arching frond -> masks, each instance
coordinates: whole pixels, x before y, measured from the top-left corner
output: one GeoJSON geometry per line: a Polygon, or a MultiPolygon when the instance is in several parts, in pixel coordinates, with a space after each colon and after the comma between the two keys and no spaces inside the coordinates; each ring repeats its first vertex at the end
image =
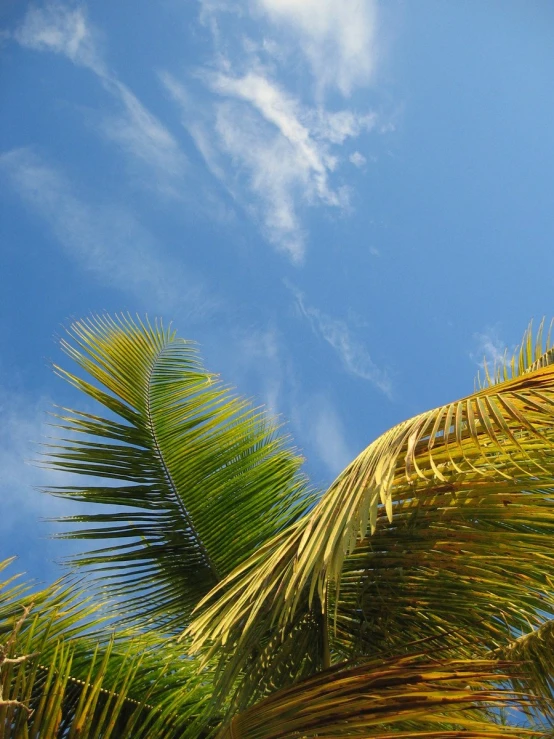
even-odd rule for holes
{"type": "Polygon", "coordinates": [[[234,396],[200,365],[195,348],[158,322],[153,325],[125,318],[102,317],[75,323],[69,331],[70,339],[61,343],[65,351],[88,376],[86,380],[57,366],[58,373],[103,407],[103,416],[81,411],[62,410],[58,415],[58,426],[67,437],[47,447],[47,463],[55,468],[88,476],[82,486],[50,488],[54,495],[106,506],[104,513],[67,517],[63,520],[80,525],[66,537],[111,542],[102,548],[74,559],[72,563],[94,569],[111,593],[125,599],[128,614],[144,622],[151,620],[169,629],[184,627],[196,602],[269,538],[295,520],[312,502],[304,477],[298,471],[302,460],[290,450],[271,419],[234,396]],[[123,513],[107,506],[126,506],[123,513]],[[90,476],[100,479],[98,485],[90,484],[90,476]]]}
{"type": "Polygon", "coordinates": [[[322,603],[336,603],[338,647],[356,653],[356,641],[364,641],[359,627],[368,626],[365,653],[391,646],[376,639],[386,628],[409,640],[453,630],[457,614],[474,627],[469,638],[487,640],[491,648],[509,637],[511,629],[538,622],[540,610],[554,612],[554,550],[550,549],[554,523],[554,365],[548,364],[483,389],[466,398],[422,414],[391,429],[362,452],[335,481],[309,515],[265,545],[207,597],[190,629],[195,650],[210,645],[209,655],[233,644],[237,660],[243,660],[251,631],[284,630],[307,595],[308,605],[316,593],[322,603]]]}
{"type": "Polygon", "coordinates": [[[340,664],[286,690],[278,691],[233,719],[218,735],[218,739],[283,739],[296,736],[337,738],[351,736],[375,739],[419,737],[423,739],[451,739],[464,737],[496,739],[531,736],[531,732],[498,725],[483,708],[514,705],[521,701],[525,702],[525,697],[498,688],[498,682],[506,678],[506,671],[511,665],[488,661],[465,662],[441,660],[426,663],[412,657],[399,660],[372,662],[359,665],[340,664]]]}

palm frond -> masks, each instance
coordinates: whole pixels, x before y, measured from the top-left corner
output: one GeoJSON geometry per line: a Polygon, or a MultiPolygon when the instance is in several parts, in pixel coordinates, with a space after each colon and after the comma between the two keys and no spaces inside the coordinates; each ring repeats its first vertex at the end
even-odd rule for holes
{"type": "Polygon", "coordinates": [[[483,360],[484,379],[478,374],[476,384],[477,388],[489,387],[534,371],[554,363],[554,346],[552,340],[552,330],[554,326],[554,320],[550,324],[548,332],[545,338],[544,331],[545,322],[543,318],[535,335],[531,321],[520,344],[509,357],[507,348],[502,359],[496,361],[490,369],[485,356],[483,360]]]}
{"type": "Polygon", "coordinates": [[[478,495],[435,491],[396,507],[393,523],[383,520],[372,537],[367,538],[345,559],[337,598],[332,591],[332,610],[336,615],[336,640],[342,652],[349,657],[404,649],[406,644],[435,635],[456,632],[452,639],[460,655],[468,656],[477,649],[494,649],[511,641],[513,632],[527,631],[543,622],[545,613],[554,613],[554,591],[551,584],[554,573],[554,554],[551,543],[551,534],[554,527],[554,502],[551,491],[533,490],[524,491],[503,482],[496,490],[480,490],[478,495]]]}
{"type": "Polygon", "coordinates": [[[364,663],[359,665],[348,663],[337,665],[288,689],[279,691],[235,717],[220,732],[217,739],[284,739],[290,737],[340,737],[353,736],[377,739],[419,737],[427,739],[445,739],[466,737],[495,739],[530,736],[532,732],[503,726],[494,722],[490,707],[512,706],[527,702],[525,696],[498,688],[498,683],[508,677],[514,665],[492,661],[426,661],[411,656],[402,659],[364,663]]]}
{"type": "Polygon", "coordinates": [[[111,739],[178,739],[197,739],[213,731],[224,712],[211,703],[211,674],[199,671],[198,663],[183,654],[183,646],[151,631],[144,633],[128,629],[114,632],[104,608],[90,602],[71,580],[62,581],[36,593],[29,585],[13,586],[13,578],[0,583],[0,737],[81,737],[111,739]]]}
{"type": "Polygon", "coordinates": [[[93,540],[110,540],[109,545],[73,559],[71,563],[93,569],[113,595],[125,598],[128,614],[145,622],[149,619],[169,629],[182,628],[199,600],[266,540],[296,520],[314,502],[299,468],[302,460],[291,450],[270,417],[235,397],[201,366],[195,348],[158,322],[154,324],[104,317],[76,323],[69,329],[70,340],[61,342],[65,352],[89,376],[88,380],[57,367],[59,374],[104,408],[104,416],[81,411],[63,410],[58,414],[58,426],[68,437],[47,446],[47,463],[57,469],[101,478],[96,486],[87,481],[81,486],[50,488],[49,492],[61,497],[109,506],[126,506],[126,510],[67,517],[61,520],[80,525],[65,537],[93,540]]]}
{"type": "Polygon", "coordinates": [[[530,712],[533,718],[545,721],[552,726],[554,725],[554,620],[546,620],[531,631],[527,631],[492,652],[496,658],[517,661],[521,666],[521,678],[512,679],[512,683],[515,690],[521,690],[523,685],[536,696],[536,704],[530,712]]]}
{"type": "Polygon", "coordinates": [[[383,634],[395,632],[404,642],[452,631],[458,616],[471,628],[469,640],[482,639],[492,648],[507,641],[512,630],[540,621],[540,611],[554,612],[554,552],[550,545],[554,524],[554,365],[544,361],[535,369],[524,362],[522,374],[482,389],[468,397],[420,415],[391,429],[368,447],[344,471],[307,516],[261,548],[207,597],[189,631],[195,651],[210,645],[209,655],[233,644],[237,660],[244,660],[250,631],[272,630],[283,633],[301,603],[311,603],[316,592],[321,603],[331,603],[337,618],[337,647],[348,655],[390,648],[396,638],[382,640],[383,634]],[[492,546],[499,559],[490,556],[492,546]]]}

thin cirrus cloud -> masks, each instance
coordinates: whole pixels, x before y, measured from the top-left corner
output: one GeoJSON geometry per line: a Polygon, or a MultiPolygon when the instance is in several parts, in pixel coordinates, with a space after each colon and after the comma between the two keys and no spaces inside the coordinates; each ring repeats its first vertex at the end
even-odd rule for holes
{"type": "Polygon", "coordinates": [[[59,167],[53,166],[31,150],[23,148],[10,151],[0,156],[0,173],[28,206],[48,223],[56,239],[66,254],[85,269],[93,273],[103,284],[115,287],[142,299],[147,295],[149,303],[160,310],[188,309],[188,316],[204,315],[214,309],[216,303],[207,297],[202,284],[169,257],[163,253],[158,242],[125,207],[103,202],[92,203],[76,195],[74,184],[59,167]]]}
{"type": "Polygon", "coordinates": [[[347,440],[346,429],[330,397],[324,392],[312,392],[311,388],[301,387],[294,368],[294,364],[283,337],[272,327],[265,330],[251,331],[236,335],[234,340],[241,350],[234,354],[235,366],[233,372],[240,386],[247,376],[256,377],[257,395],[261,397],[270,413],[286,421],[283,431],[292,433],[292,442],[300,444],[301,448],[309,450],[308,457],[313,453],[319,458],[329,473],[335,477],[352,459],[354,454],[347,440]]]}
{"type": "MultiPolygon", "coordinates": [[[[32,397],[16,391],[0,381],[0,412],[2,416],[2,424],[0,428],[0,462],[2,473],[0,480],[0,493],[3,503],[3,514],[0,521],[0,530],[5,536],[23,524],[27,527],[30,521],[29,512],[36,514],[53,516],[68,513],[67,503],[56,498],[47,498],[36,490],[39,488],[63,484],[71,484],[73,477],[32,463],[39,458],[40,445],[48,442],[55,434],[51,426],[53,420],[47,416],[53,407],[50,399],[43,397],[32,397]]],[[[19,552],[7,552],[12,556],[19,552]]]]}
{"type": "Polygon", "coordinates": [[[111,95],[119,109],[119,113],[111,114],[102,113],[98,127],[100,133],[118,145],[134,159],[145,164],[155,174],[157,187],[163,192],[176,195],[187,168],[187,160],[177,141],[157,117],[146,108],[132,91],[110,72],[100,51],[95,31],[90,25],[83,6],[73,8],[59,2],[51,2],[42,7],[30,7],[22,22],[13,34],[16,41],[24,47],[38,51],[47,51],[63,55],[76,65],[86,68],[95,74],[107,92],[111,95]]]}
{"type": "Polygon", "coordinates": [[[347,97],[355,88],[369,83],[376,65],[376,30],[377,22],[376,3],[372,0],[277,0],[254,0],[255,9],[288,35],[292,32],[302,53],[308,61],[319,94],[328,89],[337,89],[347,97]]]}
{"type": "Polygon", "coordinates": [[[501,338],[497,327],[490,326],[481,332],[476,332],[473,336],[475,347],[470,353],[471,359],[477,363],[481,369],[492,372],[495,367],[503,364],[506,357],[506,344],[501,338]]]}
{"type": "Polygon", "coordinates": [[[303,206],[321,205],[343,210],[349,206],[348,186],[332,186],[330,179],[340,162],[333,148],[375,126],[375,116],[371,114],[358,115],[351,111],[328,112],[323,109],[304,106],[279,85],[260,71],[250,71],[238,78],[224,73],[199,75],[209,90],[217,97],[205,106],[202,117],[197,115],[186,88],[169,73],[161,74],[162,82],[172,98],[181,108],[183,123],[189,131],[212,173],[227,186],[231,193],[259,222],[266,238],[279,249],[287,254],[294,263],[301,263],[305,255],[306,237],[300,212],[303,206]]]}
{"type": "Polygon", "coordinates": [[[323,207],[337,213],[350,210],[348,172],[365,161],[361,152],[356,155],[348,142],[373,129],[381,130],[375,112],[357,110],[353,105],[337,110],[327,108],[324,98],[328,91],[347,97],[358,87],[370,84],[376,62],[375,41],[375,3],[371,0],[304,0],[253,0],[247,4],[222,3],[218,0],[202,0],[202,21],[212,32],[214,51],[212,63],[192,76],[203,84],[202,95],[192,99],[189,85],[168,72],[161,73],[162,84],[181,109],[183,122],[209,168],[260,227],[266,239],[298,265],[304,260],[309,236],[303,220],[306,208],[323,207]],[[290,75],[293,68],[305,83],[295,85],[292,93],[290,75]]]}
{"type": "Polygon", "coordinates": [[[308,444],[315,452],[333,477],[339,474],[352,460],[355,456],[346,439],[346,433],[343,422],[330,399],[324,394],[315,394],[304,404],[300,404],[299,408],[293,411],[293,423],[303,442],[308,444]]]}
{"type": "Polygon", "coordinates": [[[335,351],[339,357],[344,367],[349,373],[368,381],[390,399],[392,396],[392,382],[387,371],[378,367],[372,359],[364,344],[355,337],[347,322],[329,315],[317,308],[306,303],[303,293],[290,283],[286,282],[286,286],[290,289],[294,296],[301,315],[308,320],[314,332],[328,343],[335,351]]]}

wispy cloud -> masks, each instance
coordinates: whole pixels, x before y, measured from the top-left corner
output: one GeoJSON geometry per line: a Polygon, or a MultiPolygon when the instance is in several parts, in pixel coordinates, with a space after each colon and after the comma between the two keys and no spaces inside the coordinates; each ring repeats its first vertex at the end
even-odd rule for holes
{"type": "Polygon", "coordinates": [[[314,332],[328,343],[336,352],[346,370],[352,374],[370,382],[388,397],[392,397],[392,382],[386,370],[379,368],[372,359],[364,344],[355,337],[350,327],[345,321],[332,317],[319,309],[306,303],[303,293],[289,283],[286,283],[293,294],[300,312],[309,322],[314,332]]]}
{"type": "Polygon", "coordinates": [[[344,210],[349,205],[348,188],[343,185],[331,185],[331,177],[340,162],[332,148],[374,126],[376,120],[372,114],[357,115],[350,111],[327,112],[323,110],[304,106],[277,83],[260,71],[251,72],[239,77],[221,73],[201,75],[207,86],[218,97],[199,116],[185,87],[168,73],[161,75],[164,86],[181,108],[184,123],[214,175],[226,185],[233,196],[260,221],[264,232],[269,241],[288,254],[293,262],[300,263],[304,257],[306,237],[300,212],[307,206],[325,206],[344,210]]]}
{"type": "Polygon", "coordinates": [[[250,386],[254,387],[256,395],[260,397],[266,408],[274,416],[280,415],[286,410],[283,406],[283,386],[287,379],[286,361],[279,337],[274,328],[269,327],[265,329],[251,329],[247,331],[236,328],[234,333],[233,342],[239,350],[232,353],[234,365],[233,371],[240,379],[240,385],[248,380],[250,386]]]}
{"type": "Polygon", "coordinates": [[[310,407],[304,410],[304,416],[310,419],[311,440],[319,457],[333,476],[338,475],[347,465],[353,459],[354,455],[347,442],[344,426],[335,408],[324,396],[317,396],[312,399],[310,407]]]}
{"type": "MultiPolygon", "coordinates": [[[[377,13],[375,0],[277,0],[255,0],[254,5],[258,12],[265,15],[289,37],[292,31],[302,52],[308,60],[319,91],[323,92],[327,88],[336,88],[344,95],[349,95],[355,87],[368,84],[375,69],[377,52],[376,40],[377,13]]],[[[283,43],[283,35],[278,39],[283,43]]]]}
{"type": "Polygon", "coordinates": [[[490,372],[497,365],[502,365],[505,358],[506,342],[500,337],[498,327],[489,326],[482,332],[477,332],[473,334],[474,346],[469,355],[473,361],[477,363],[479,367],[483,369],[487,366],[490,372]]]}
{"type": "Polygon", "coordinates": [[[91,29],[88,24],[85,11],[83,6],[73,7],[60,2],[49,2],[42,7],[34,6],[30,7],[21,24],[14,32],[14,37],[22,46],[40,51],[49,51],[67,56],[74,63],[90,69],[100,76],[107,76],[107,71],[105,65],[98,52],[96,40],[91,29]]]}
{"type": "Polygon", "coordinates": [[[349,156],[349,160],[355,167],[361,168],[367,163],[367,159],[360,152],[356,151],[349,156]]]}
{"type": "Polygon", "coordinates": [[[307,208],[325,208],[337,214],[350,211],[347,162],[361,167],[366,161],[361,151],[354,151],[350,142],[365,133],[384,128],[375,112],[337,105],[336,91],[346,97],[356,88],[370,83],[376,61],[375,40],[376,16],[374,0],[253,0],[248,4],[212,0],[201,0],[203,21],[211,30],[215,49],[211,63],[190,76],[186,84],[167,73],[161,74],[162,83],[181,108],[183,121],[212,173],[223,183],[233,197],[260,226],[267,240],[299,265],[305,256],[309,235],[304,222],[307,208]],[[326,105],[325,92],[334,92],[334,106],[326,105]],[[199,80],[204,86],[196,96],[190,91],[199,80]],[[295,83],[292,88],[290,72],[293,68],[295,83]]]}
{"type": "Polygon", "coordinates": [[[185,270],[181,262],[177,263],[163,251],[160,244],[125,207],[103,202],[90,203],[77,195],[75,186],[59,168],[48,163],[29,149],[17,149],[0,156],[0,172],[28,206],[48,223],[59,244],[70,258],[77,260],[82,267],[92,272],[104,283],[125,291],[160,310],[186,310],[190,316],[203,315],[214,308],[215,302],[208,298],[199,280],[185,270]]]}
{"type": "Polygon", "coordinates": [[[282,431],[292,433],[292,440],[312,462],[317,457],[331,476],[337,475],[354,457],[354,453],[347,439],[347,433],[341,418],[327,392],[314,390],[313,386],[303,386],[284,336],[271,327],[235,331],[233,338],[234,351],[232,365],[229,369],[239,388],[246,385],[254,389],[255,399],[261,399],[270,413],[276,416],[285,424],[282,431]]]}
{"type": "Polygon", "coordinates": [[[48,425],[51,421],[47,414],[53,406],[47,397],[26,395],[1,381],[0,386],[0,413],[2,420],[0,427],[0,495],[2,502],[2,515],[0,519],[1,559],[12,556],[19,556],[18,571],[24,570],[35,576],[52,579],[53,565],[47,560],[80,549],[83,545],[70,542],[59,542],[45,541],[45,537],[60,529],[53,524],[44,522],[40,518],[50,518],[81,513],[86,509],[83,504],[73,503],[38,492],[40,488],[74,483],[77,476],[39,467],[34,463],[38,458],[41,443],[45,443],[55,435],[54,430],[48,425]],[[32,541],[40,541],[40,546],[29,546],[32,541]]]}
{"type": "Polygon", "coordinates": [[[38,51],[47,51],[63,55],[77,65],[88,69],[96,75],[106,91],[111,95],[119,109],[116,113],[101,113],[98,129],[101,134],[118,145],[136,161],[148,165],[149,171],[155,173],[157,189],[167,194],[177,195],[187,168],[187,160],[176,139],[153,113],[142,104],[136,95],[109,70],[99,47],[98,32],[90,25],[84,6],[72,6],[59,2],[50,2],[41,7],[31,7],[14,33],[14,38],[24,47],[38,51]]]}

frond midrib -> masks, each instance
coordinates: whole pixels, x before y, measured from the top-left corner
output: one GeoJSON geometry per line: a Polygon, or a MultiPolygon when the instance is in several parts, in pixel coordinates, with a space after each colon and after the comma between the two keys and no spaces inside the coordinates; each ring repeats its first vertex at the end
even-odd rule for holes
{"type": "Polygon", "coordinates": [[[152,379],[158,362],[170,345],[166,343],[158,352],[154,357],[148,374],[146,386],[146,416],[147,426],[151,434],[154,446],[154,452],[160,463],[164,477],[179,509],[190,528],[191,534],[201,551],[217,584],[221,581],[221,577],[214,563],[195,526],[191,515],[184,503],[179,493],[170,471],[165,461],[156,431],[152,410],[151,399],[151,395],[152,379]]]}

